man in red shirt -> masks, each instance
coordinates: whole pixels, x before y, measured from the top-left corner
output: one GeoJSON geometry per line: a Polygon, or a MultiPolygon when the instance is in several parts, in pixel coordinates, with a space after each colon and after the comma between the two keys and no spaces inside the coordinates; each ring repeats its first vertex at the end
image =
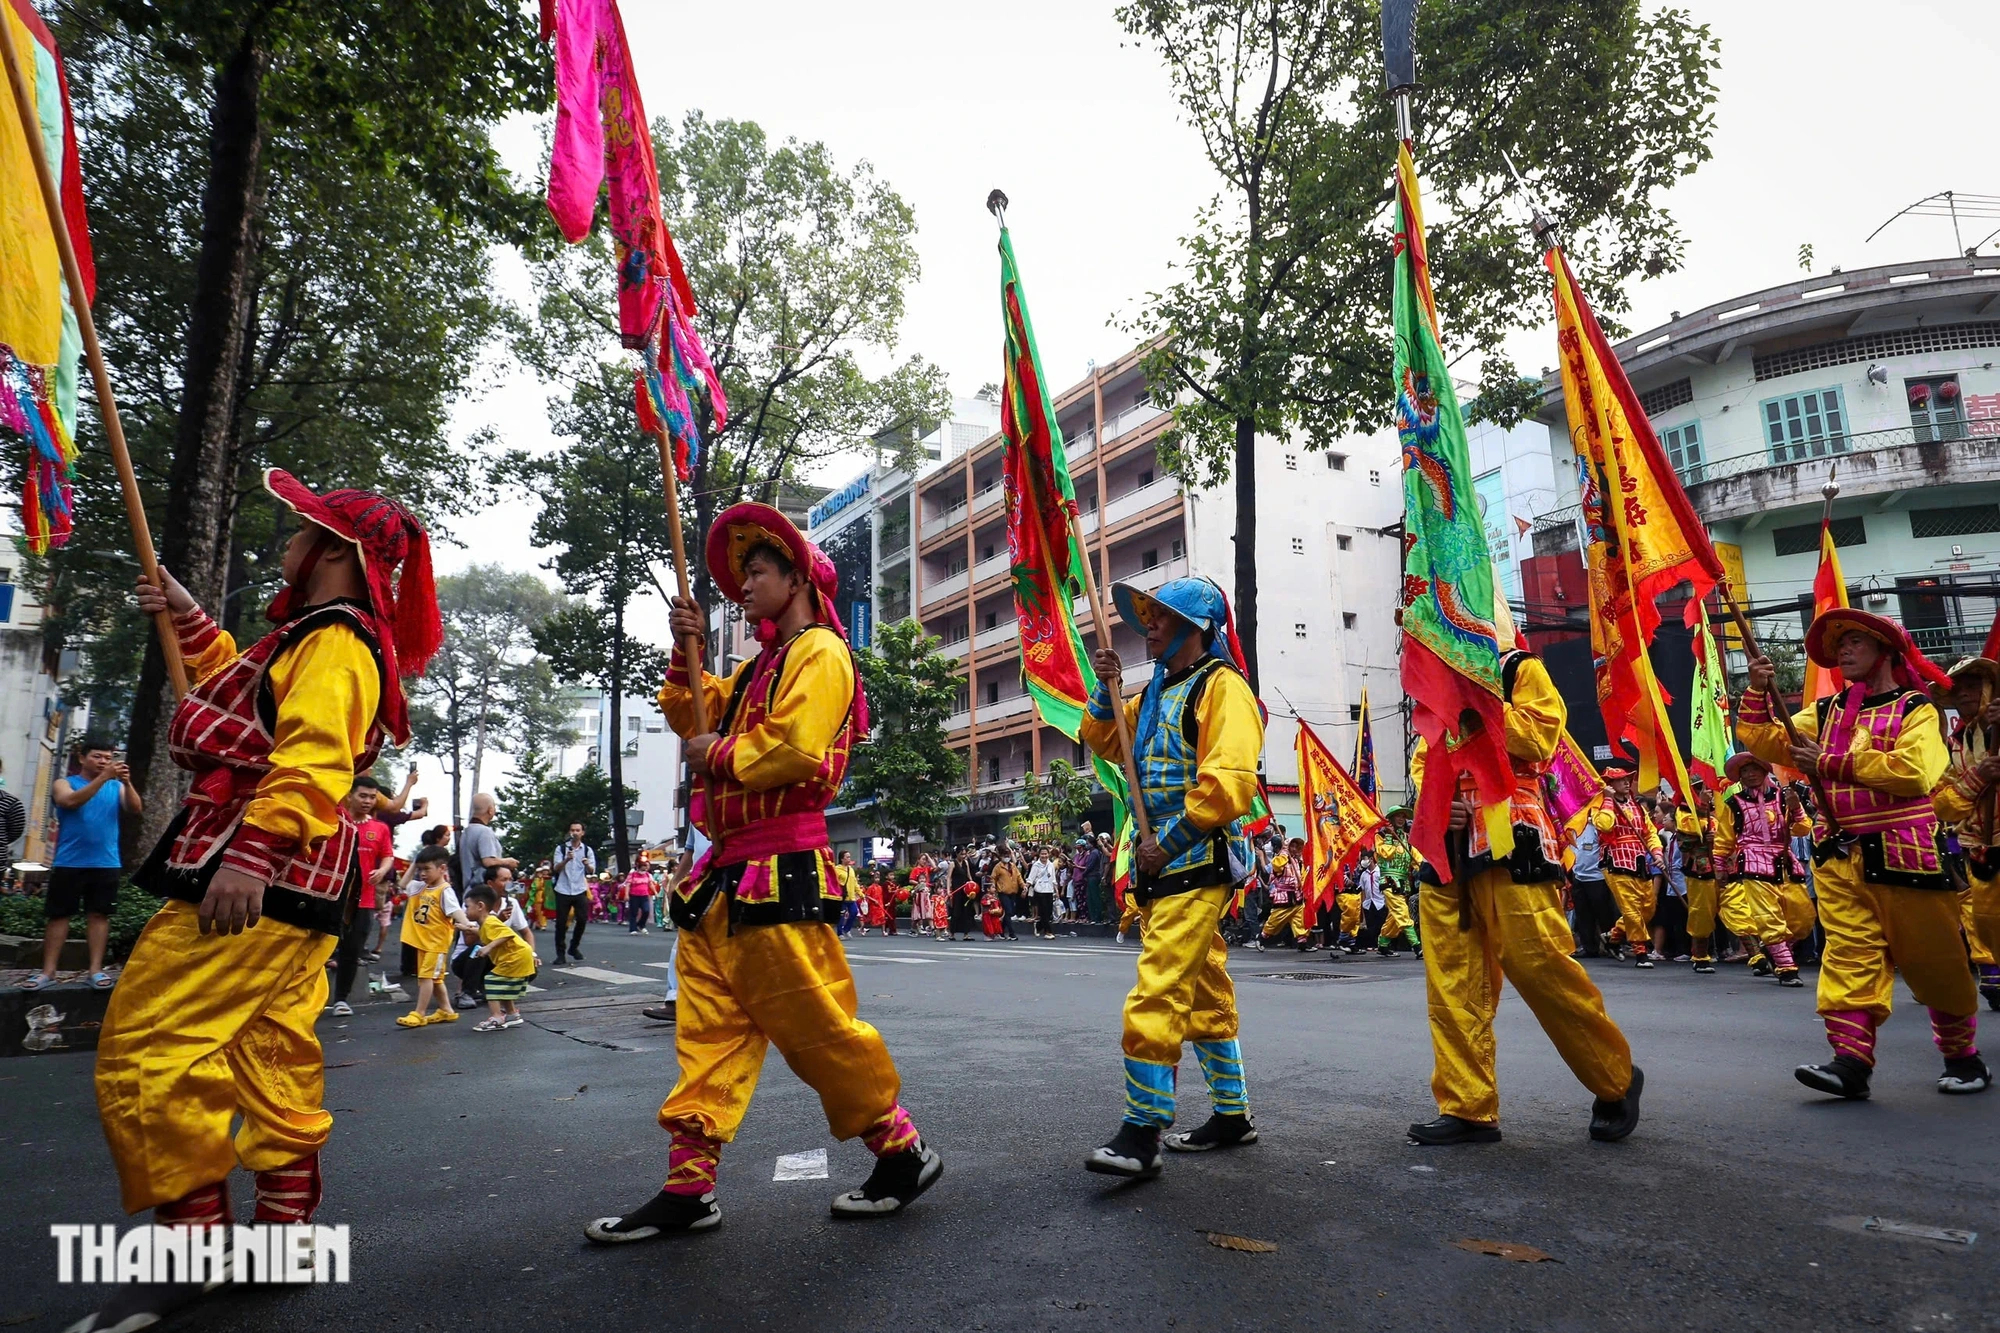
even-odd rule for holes
{"type": "Polygon", "coordinates": [[[358,777],[345,802],[358,830],[354,868],[360,879],[359,897],[342,930],[335,957],[335,980],[331,1012],[336,1016],[350,1016],[353,1012],[348,1000],[372,918],[376,912],[378,887],[386,891],[385,881],[393,872],[394,854],[392,834],[388,825],[374,816],[381,791],[379,782],[369,774],[358,777]]]}

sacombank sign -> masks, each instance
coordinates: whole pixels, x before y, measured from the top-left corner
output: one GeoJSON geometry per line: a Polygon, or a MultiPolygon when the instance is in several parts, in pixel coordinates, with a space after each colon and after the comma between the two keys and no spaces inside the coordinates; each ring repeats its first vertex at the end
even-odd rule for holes
{"type": "Polygon", "coordinates": [[[871,482],[871,473],[864,473],[855,480],[809,509],[807,517],[807,525],[810,530],[818,527],[869,493],[871,482]]]}

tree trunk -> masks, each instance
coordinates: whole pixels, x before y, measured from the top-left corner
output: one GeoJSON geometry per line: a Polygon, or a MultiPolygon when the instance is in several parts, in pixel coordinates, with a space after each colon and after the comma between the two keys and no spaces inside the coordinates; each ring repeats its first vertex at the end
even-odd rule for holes
{"type": "Polygon", "coordinates": [[[623,746],[622,699],[624,687],[624,605],[621,601],[614,604],[610,672],[610,698],[609,775],[611,788],[612,832],[615,860],[621,879],[630,869],[622,766],[623,746]]]}
{"type": "Polygon", "coordinates": [[[490,708],[490,681],[482,680],[479,697],[478,716],[475,728],[471,780],[471,785],[475,794],[479,791],[483,767],[483,756],[486,743],[487,725],[490,708]]]}
{"type": "MultiPolygon", "coordinates": [[[[221,611],[232,476],[228,460],[249,276],[256,183],[262,140],[261,81],[268,58],[254,24],[213,79],[209,137],[210,165],[202,202],[202,229],[195,292],[188,316],[183,390],[161,534],[160,558],[200,604],[221,611]]],[[[150,634],[133,703],[127,750],[131,771],[145,798],[146,812],[127,855],[152,846],[180,806],[185,776],[170,763],[153,763],[164,754],[171,713],[164,658],[150,634]]]]}
{"type": "Polygon", "coordinates": [[[1233,610],[1252,692],[1259,692],[1259,679],[1256,539],[1257,535],[1255,445],[1255,421],[1250,417],[1237,418],[1233,469],[1236,495],[1236,523],[1234,560],[1235,586],[1233,610]]]}
{"type": "Polygon", "coordinates": [[[463,735],[458,695],[455,689],[447,701],[447,733],[450,745],[451,809],[451,823],[454,837],[463,826],[462,781],[462,745],[463,735]]]}

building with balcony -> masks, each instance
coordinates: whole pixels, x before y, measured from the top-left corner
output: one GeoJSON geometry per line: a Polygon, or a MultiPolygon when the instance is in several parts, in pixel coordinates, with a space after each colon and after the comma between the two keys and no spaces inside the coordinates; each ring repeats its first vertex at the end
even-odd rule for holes
{"type": "MultiPolygon", "coordinates": [[[[1745,601],[1769,638],[1798,640],[1810,615],[1824,486],[1832,475],[1839,488],[1831,525],[1853,604],[1900,619],[1930,655],[1944,662],[1980,645],[1993,621],[2000,559],[2000,257],[1956,257],[1835,272],[1721,301],[1617,344],[1615,349],[1668,456],[1745,601]]],[[[1550,374],[1542,413],[1561,496],[1553,510],[1534,521],[1530,596],[1587,617],[1588,594],[1580,560],[1578,463],[1571,447],[1559,376],[1550,374]]]]}
{"type": "MultiPolygon", "coordinates": [[[[1352,753],[1363,686],[1370,687],[1383,786],[1399,793],[1404,781],[1392,592],[1398,581],[1399,455],[1392,431],[1323,449],[1259,438],[1259,487],[1275,499],[1259,515],[1261,671],[1272,718],[1266,746],[1266,777],[1279,794],[1296,783],[1293,716],[1305,717],[1338,752],[1352,753]]],[[[825,547],[866,520],[875,532],[872,582],[881,620],[905,606],[961,665],[960,708],[949,721],[952,743],[968,761],[963,809],[945,833],[955,843],[996,830],[1020,809],[1024,775],[1058,758],[1081,765],[1081,748],[1039,718],[1022,684],[1001,475],[1002,441],[990,415],[981,431],[964,406],[935,438],[940,454],[908,481],[871,471],[855,498],[818,515],[810,534],[825,547]],[[900,582],[904,514],[911,534],[908,585],[900,582]]],[[[1146,589],[1189,574],[1210,576],[1234,595],[1234,491],[1186,491],[1161,460],[1157,443],[1172,417],[1140,371],[1141,347],[1057,393],[1053,399],[1082,515],[1083,541],[1102,589],[1123,581],[1146,589]]],[[[1125,689],[1141,690],[1151,674],[1142,640],[1120,626],[1111,641],[1126,662],[1125,689]]],[[[834,845],[856,849],[866,830],[858,816],[832,814],[834,845]]],[[[1088,650],[1097,646],[1089,606],[1080,599],[1074,609],[1088,650]]],[[[1273,795],[1281,820],[1296,826],[1296,796],[1273,795]]],[[[855,489],[837,489],[822,508],[855,489]]]]}

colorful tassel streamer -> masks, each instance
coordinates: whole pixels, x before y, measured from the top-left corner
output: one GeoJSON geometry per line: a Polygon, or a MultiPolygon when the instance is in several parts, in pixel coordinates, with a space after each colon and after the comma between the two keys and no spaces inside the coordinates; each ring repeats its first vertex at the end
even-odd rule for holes
{"type": "Polygon", "coordinates": [[[22,529],[30,550],[39,556],[65,543],[73,529],[72,487],[77,461],[77,446],[56,411],[50,393],[50,371],[19,360],[8,347],[0,343],[0,426],[28,441],[29,457],[23,472],[22,529]]]}

